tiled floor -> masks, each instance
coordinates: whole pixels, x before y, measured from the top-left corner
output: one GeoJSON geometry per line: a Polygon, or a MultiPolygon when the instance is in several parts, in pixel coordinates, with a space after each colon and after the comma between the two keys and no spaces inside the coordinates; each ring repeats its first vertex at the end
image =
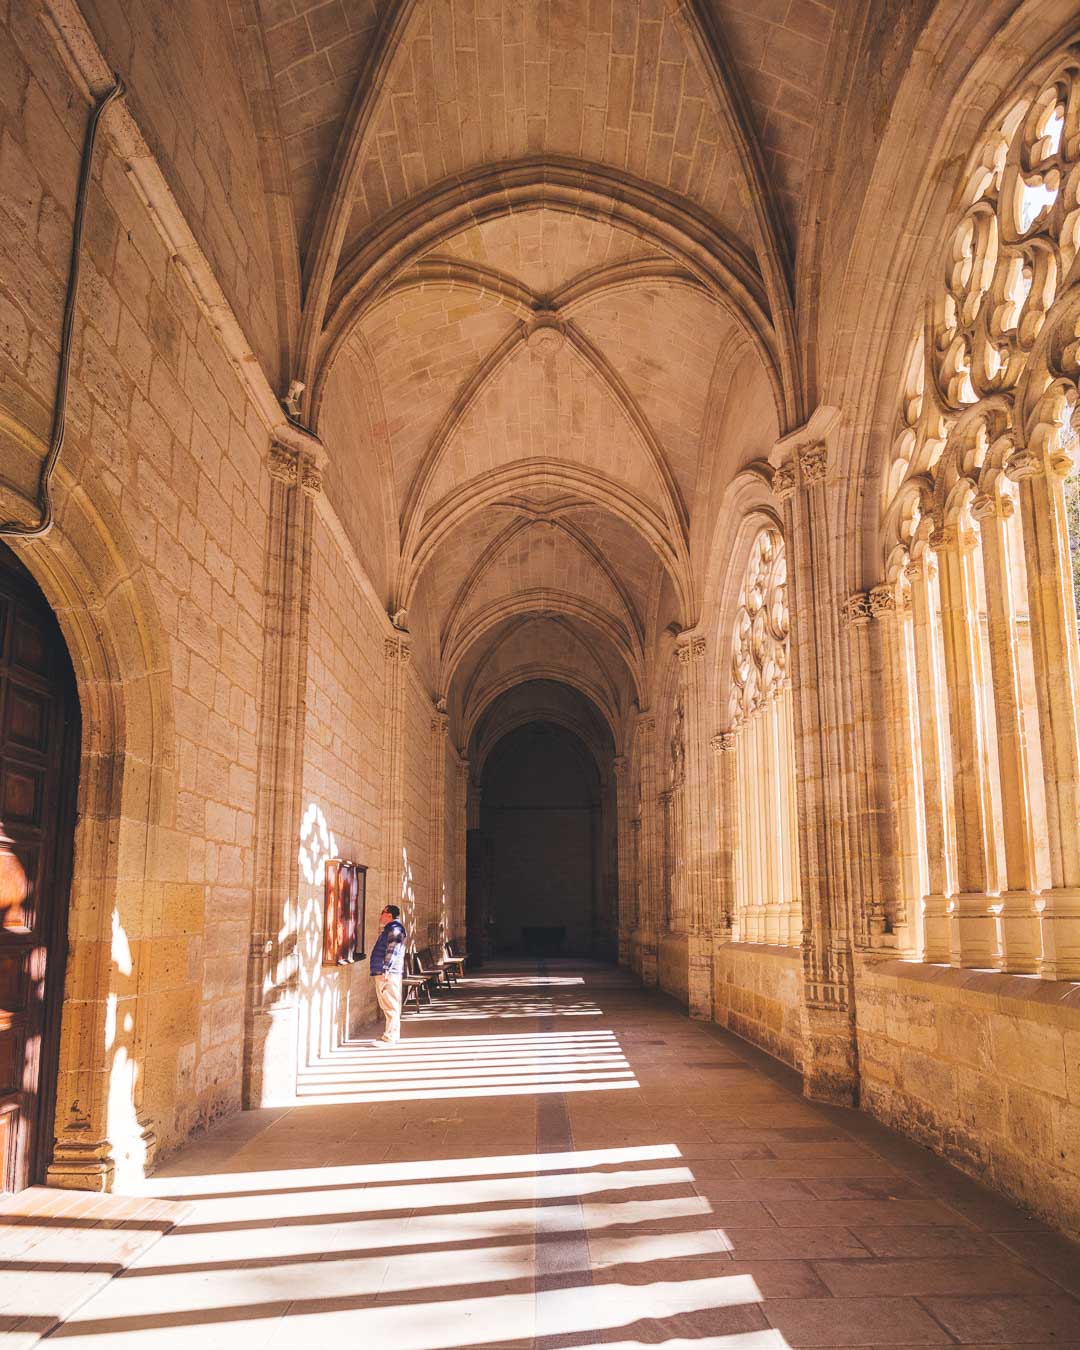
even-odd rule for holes
{"type": "Polygon", "coordinates": [[[116,1196],[40,1187],[32,1187],[0,1199],[0,1344],[7,1350],[19,1350],[37,1344],[44,1335],[157,1242],[191,1208],[185,1204],[146,1197],[116,1196]]]}
{"type": "Polygon", "coordinates": [[[613,971],[556,965],[479,976],[408,1024],[403,1045],[389,1052],[358,1041],[304,1075],[302,1107],[239,1116],[178,1156],[151,1181],[155,1195],[192,1201],[190,1215],[52,1334],[85,1350],[103,1347],[344,1347],[416,1350],[665,1345],[666,1350],[841,1346],[1080,1346],[1080,1255],[1075,1247],[863,1116],[810,1106],[765,1061],[714,1027],[691,1023],[665,999],[646,995],[613,971]]]}

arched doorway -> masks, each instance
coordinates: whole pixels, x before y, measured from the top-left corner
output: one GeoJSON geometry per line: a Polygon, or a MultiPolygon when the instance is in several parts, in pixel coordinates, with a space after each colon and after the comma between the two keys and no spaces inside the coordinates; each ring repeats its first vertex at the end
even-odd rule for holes
{"type": "Polygon", "coordinates": [[[480,827],[489,849],[490,889],[489,943],[496,953],[614,957],[613,868],[609,856],[613,851],[611,811],[605,812],[601,774],[591,754],[573,730],[538,719],[508,732],[493,749],[485,765],[481,788],[480,827]]]}
{"type": "Polygon", "coordinates": [[[72,666],[55,617],[33,579],[11,551],[0,544],[0,1189],[13,1191],[42,1180],[51,1153],[75,813],[79,766],[80,714],[72,666]]]}

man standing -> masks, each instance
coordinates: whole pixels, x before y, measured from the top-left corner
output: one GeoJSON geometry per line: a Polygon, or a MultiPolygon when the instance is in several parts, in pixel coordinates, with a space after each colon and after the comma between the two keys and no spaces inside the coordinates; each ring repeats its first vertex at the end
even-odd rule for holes
{"type": "Polygon", "coordinates": [[[374,979],[378,1004],[385,1017],[385,1031],[376,1044],[388,1045],[397,1043],[400,1038],[400,1026],[402,991],[402,980],[406,947],[406,932],[400,921],[400,908],[388,904],[381,912],[380,919],[384,926],[372,950],[370,961],[370,972],[374,979]]]}

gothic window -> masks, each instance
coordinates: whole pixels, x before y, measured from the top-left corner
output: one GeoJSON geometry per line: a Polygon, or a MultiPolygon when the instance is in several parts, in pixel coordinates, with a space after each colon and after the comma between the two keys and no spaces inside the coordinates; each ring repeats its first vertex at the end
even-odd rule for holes
{"type": "Polygon", "coordinates": [[[1051,75],[999,115],[967,165],[919,330],[902,373],[895,442],[882,497],[884,583],[871,593],[870,611],[887,629],[891,748],[899,856],[899,888],[871,933],[921,959],[1073,978],[1080,974],[1080,911],[1067,896],[1080,882],[1080,767],[1078,605],[1080,594],[1080,478],[1077,465],[1078,291],[1074,265],[1080,240],[1080,53],[1068,52],[1051,75]]]}
{"type": "Polygon", "coordinates": [[[786,558],[782,537],[774,528],[764,528],[755,536],[744,574],[732,636],[728,717],[735,742],[737,800],[732,831],[735,901],[732,938],[739,941],[791,945],[801,942],[801,914],[798,895],[793,719],[788,665],[789,645],[786,558]]]}

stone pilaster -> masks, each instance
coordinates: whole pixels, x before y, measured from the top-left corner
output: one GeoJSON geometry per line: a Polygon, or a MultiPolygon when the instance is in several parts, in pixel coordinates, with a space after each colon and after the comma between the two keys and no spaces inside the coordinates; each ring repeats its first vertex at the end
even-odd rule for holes
{"type": "Polygon", "coordinates": [[[1072,462],[1063,454],[1050,463],[1032,449],[1015,450],[1005,465],[1008,477],[1019,484],[1034,668],[1041,743],[1050,859],[1051,887],[1041,893],[1043,949],[1039,973],[1050,979],[1080,980],[1080,794],[1080,681],[1076,639],[1077,623],[1073,598],[1063,484],[1072,462]]]}
{"type": "Polygon", "coordinates": [[[322,443],[299,428],[290,428],[271,444],[267,465],[271,485],[264,586],[262,687],[259,728],[260,750],[256,829],[255,883],[249,955],[243,1093],[244,1106],[251,1108],[280,1104],[294,1099],[298,1048],[298,944],[299,906],[298,840],[301,825],[312,541],[315,499],[321,491],[322,443]]]}
{"type": "Polygon", "coordinates": [[[684,632],[676,642],[676,652],[682,671],[685,719],[685,775],[682,792],[681,837],[676,844],[682,851],[687,908],[689,1014],[697,1020],[712,1020],[713,932],[716,919],[716,901],[714,885],[715,839],[715,814],[710,799],[709,788],[705,668],[707,652],[707,640],[698,633],[684,632]]]}
{"type": "Polygon", "coordinates": [[[739,849],[739,821],[736,772],[736,734],[730,730],[713,735],[709,743],[713,768],[714,795],[719,821],[717,836],[716,865],[714,870],[717,901],[717,914],[713,937],[714,946],[737,939],[735,924],[737,885],[736,869],[739,849]]]}
{"type": "Polygon", "coordinates": [[[617,911],[618,965],[625,967],[631,963],[632,935],[637,925],[637,914],[632,882],[633,873],[631,817],[631,808],[627,762],[625,756],[615,756],[613,763],[616,793],[618,907],[617,911]]]}
{"type": "Polygon", "coordinates": [[[972,514],[980,523],[988,640],[994,705],[1001,812],[997,826],[1003,836],[1005,860],[1005,885],[998,903],[1004,969],[1015,972],[1032,973],[1038,971],[1041,946],[1033,896],[1036,889],[1035,848],[1030,801],[1029,772],[1018,654],[1020,650],[1014,612],[1014,583],[1006,530],[1015,505],[1010,497],[982,493],[972,502],[972,514]]]}
{"type": "Polygon", "coordinates": [[[955,837],[951,798],[946,781],[948,757],[939,710],[945,706],[939,657],[939,620],[932,592],[938,566],[929,552],[905,568],[911,596],[914,656],[918,701],[918,734],[922,772],[924,847],[927,889],[923,897],[923,960],[934,963],[948,962],[950,949],[948,908],[953,886],[952,862],[955,856],[955,837]]]}
{"type": "Polygon", "coordinates": [[[454,899],[454,930],[450,936],[459,935],[463,938],[466,931],[467,837],[469,826],[468,810],[469,788],[469,763],[467,759],[458,759],[455,766],[455,794],[453,855],[454,899]]]}
{"type": "Polygon", "coordinates": [[[640,713],[636,727],[640,785],[641,889],[639,921],[642,983],[648,987],[658,984],[658,953],[662,913],[662,876],[663,830],[658,790],[656,754],[656,719],[651,713],[640,713]]]}
{"type": "Polygon", "coordinates": [[[384,902],[400,906],[407,931],[415,945],[415,897],[408,883],[408,861],[406,855],[404,834],[405,750],[405,704],[407,696],[408,668],[411,658],[411,641],[407,632],[401,631],[385,639],[384,731],[383,850],[384,902]]]}
{"type": "Polygon", "coordinates": [[[834,526],[830,516],[827,490],[828,464],[823,434],[832,415],[824,410],[807,427],[783,439],[774,449],[773,491],[782,503],[789,562],[789,593],[792,631],[790,647],[797,765],[799,772],[799,862],[803,921],[804,1009],[804,1091],[810,1098],[852,1105],[858,1098],[857,1056],[854,1026],[850,859],[850,808],[844,746],[848,723],[840,649],[838,599],[833,569],[834,526]]]}
{"type": "Polygon", "coordinates": [[[996,891],[996,865],[992,849],[993,811],[989,777],[988,747],[982,697],[983,676],[973,556],[977,541],[970,531],[951,526],[934,531],[929,542],[939,559],[942,630],[949,709],[954,814],[956,835],[956,892],[952,899],[950,918],[950,959],[956,966],[1000,968],[1001,960],[992,896],[996,891]]]}
{"type": "Polygon", "coordinates": [[[448,811],[446,767],[449,717],[445,710],[437,706],[431,717],[431,739],[432,773],[430,800],[430,858],[433,891],[431,912],[436,930],[436,944],[444,944],[454,935],[451,928],[453,899],[452,890],[452,879],[447,852],[446,822],[448,811]]]}

